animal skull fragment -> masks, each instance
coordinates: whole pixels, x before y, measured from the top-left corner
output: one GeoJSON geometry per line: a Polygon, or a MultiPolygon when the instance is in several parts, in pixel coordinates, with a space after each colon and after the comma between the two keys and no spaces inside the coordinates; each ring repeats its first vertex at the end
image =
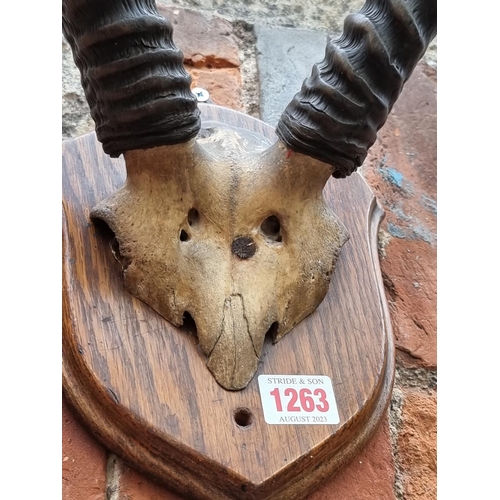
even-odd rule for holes
{"type": "Polygon", "coordinates": [[[404,84],[436,33],[436,0],[369,0],[360,12],[346,19],[344,34],[336,41],[329,40],[323,61],[315,65],[311,75],[283,113],[276,130],[279,140],[266,149],[255,148],[236,129],[214,129],[207,138],[196,138],[201,124],[196,99],[190,89],[190,79],[182,65],[182,55],[172,42],[172,25],[158,14],[153,0],[63,0],[63,30],[73,50],[98,136],[109,156],[124,155],[128,180],[120,190],[94,207],[91,217],[104,220],[116,235],[127,289],[175,325],[181,325],[188,314],[195,319],[200,345],[208,360],[207,365],[219,384],[230,391],[245,388],[255,373],[266,333],[273,328],[276,341],[319,306],[326,293],[340,251],[348,236],[345,228],[323,201],[322,190],[330,175],[342,179],[360,167],[404,84]]]}
{"type": "Polygon", "coordinates": [[[187,312],[195,320],[200,345],[208,360],[207,365],[220,385],[228,389],[241,389],[247,385],[255,373],[266,333],[276,323],[276,341],[317,307],[326,294],[337,256],[347,237],[346,230],[323,201],[322,190],[332,171],[323,163],[299,154],[287,155],[287,148],[280,142],[261,152],[246,149],[244,140],[237,132],[227,129],[214,132],[209,138],[182,144],[126,153],[127,181],[123,188],[95,208],[91,216],[104,219],[116,235],[125,269],[125,284],[130,292],[148,304],[173,324],[181,325],[187,312]]]}

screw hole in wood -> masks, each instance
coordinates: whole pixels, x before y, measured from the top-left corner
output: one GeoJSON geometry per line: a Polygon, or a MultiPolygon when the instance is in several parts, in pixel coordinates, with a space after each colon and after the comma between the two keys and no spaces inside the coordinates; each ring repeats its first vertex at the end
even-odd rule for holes
{"type": "Polygon", "coordinates": [[[254,418],[252,412],[247,408],[237,408],[234,413],[234,421],[239,427],[246,428],[250,427],[254,423],[254,418]]]}

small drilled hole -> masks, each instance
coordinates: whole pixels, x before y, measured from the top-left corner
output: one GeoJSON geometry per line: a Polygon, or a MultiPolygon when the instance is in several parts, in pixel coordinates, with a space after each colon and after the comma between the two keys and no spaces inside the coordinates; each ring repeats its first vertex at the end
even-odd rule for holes
{"type": "Polygon", "coordinates": [[[234,419],[237,425],[241,427],[248,427],[252,425],[253,421],[253,415],[251,411],[247,408],[239,408],[235,411],[234,415],[234,419]]]}
{"type": "Polygon", "coordinates": [[[180,235],[180,241],[185,242],[190,240],[190,236],[188,234],[185,230],[181,230],[180,235]]]}
{"type": "Polygon", "coordinates": [[[191,208],[188,213],[188,224],[191,226],[195,226],[199,222],[199,218],[200,218],[198,210],[194,209],[196,208],[191,208]]]}

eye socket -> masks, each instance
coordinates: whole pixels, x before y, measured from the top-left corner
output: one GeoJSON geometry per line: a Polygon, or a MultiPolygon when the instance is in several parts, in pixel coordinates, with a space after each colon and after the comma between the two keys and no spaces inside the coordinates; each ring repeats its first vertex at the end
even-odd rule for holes
{"type": "Polygon", "coordinates": [[[280,221],[276,215],[271,215],[264,220],[261,225],[261,231],[266,237],[268,239],[275,242],[282,242],[281,225],[280,221]]]}

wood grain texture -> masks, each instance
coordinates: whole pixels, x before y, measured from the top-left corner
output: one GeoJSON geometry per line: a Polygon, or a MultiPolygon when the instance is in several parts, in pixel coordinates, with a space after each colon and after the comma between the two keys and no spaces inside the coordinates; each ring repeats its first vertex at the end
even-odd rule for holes
{"type": "MultiPolygon", "coordinates": [[[[367,442],[386,410],[392,388],[394,368],[394,347],[377,254],[377,231],[383,213],[365,182],[357,173],[344,181],[330,180],[325,189],[325,198],[352,236],[343,249],[327,295],[321,306],[275,345],[266,341],[257,374],[328,375],[332,380],[340,417],[339,425],[269,425],[264,422],[256,376],[243,392],[224,391],[209,374],[193,333],[187,328],[177,329],[123,289],[120,263],[113,258],[108,239],[88,220],[92,206],[124,184],[125,168],[122,159],[109,159],[93,134],[63,143],[63,387],[67,399],[98,439],[136,468],[155,476],[186,497],[204,499],[303,499],[323,478],[341,468],[367,442]],[[240,407],[251,411],[254,423],[247,427],[238,426],[233,416],[240,407]]],[[[243,128],[274,142],[274,130],[259,120],[217,106],[201,105],[203,128],[217,122],[243,128]]]]}

